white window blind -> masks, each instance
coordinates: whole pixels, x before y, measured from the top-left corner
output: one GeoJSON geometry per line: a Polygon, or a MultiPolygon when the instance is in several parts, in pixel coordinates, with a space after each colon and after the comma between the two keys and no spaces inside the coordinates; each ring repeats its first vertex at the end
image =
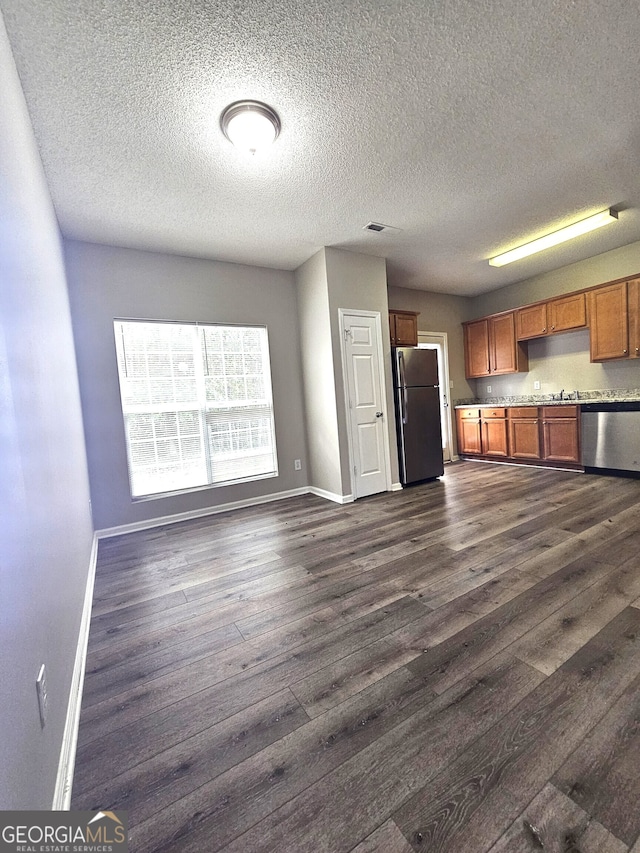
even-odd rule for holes
{"type": "Polygon", "coordinates": [[[277,475],[277,464],[267,331],[265,327],[251,327],[116,320],[114,324],[121,397],[132,496],[137,497],[277,475]]]}

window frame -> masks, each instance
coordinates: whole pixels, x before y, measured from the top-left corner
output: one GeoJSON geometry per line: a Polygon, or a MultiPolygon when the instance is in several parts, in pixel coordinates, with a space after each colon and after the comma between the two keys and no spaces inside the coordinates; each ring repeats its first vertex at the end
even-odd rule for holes
{"type": "MultiPolygon", "coordinates": [[[[165,320],[124,317],[115,317],[113,321],[116,372],[118,384],[118,397],[123,434],[130,500],[134,503],[226,487],[278,477],[279,473],[275,411],[271,365],[271,351],[267,324],[179,320],[165,320]],[[155,492],[133,495],[133,477],[131,448],[127,416],[135,413],[126,411],[120,368],[120,350],[126,359],[124,344],[117,340],[121,328],[118,324],[130,324],[134,323],[189,327],[193,329],[194,339],[193,351],[195,363],[194,367],[199,393],[203,391],[203,380],[207,375],[208,364],[202,356],[202,330],[211,327],[217,328],[246,330],[257,329],[264,335],[262,357],[268,362],[264,366],[265,392],[270,420],[271,450],[273,461],[273,470],[242,476],[155,492]],[[200,353],[199,364],[195,353],[200,353]]],[[[207,428],[207,416],[212,411],[211,402],[205,395],[193,406],[189,405],[184,411],[196,411],[201,424],[202,450],[207,477],[212,477],[212,462],[210,438],[207,428]]],[[[166,408],[167,413],[181,411],[175,408],[166,408]]]]}

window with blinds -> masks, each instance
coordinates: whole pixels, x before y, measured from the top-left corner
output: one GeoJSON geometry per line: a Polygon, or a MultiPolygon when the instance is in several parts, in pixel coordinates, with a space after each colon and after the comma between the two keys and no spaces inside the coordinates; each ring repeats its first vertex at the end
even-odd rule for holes
{"type": "Polygon", "coordinates": [[[132,497],[140,497],[213,485],[219,485],[277,475],[277,463],[267,330],[260,326],[233,326],[118,320],[114,324],[121,397],[132,497]]]}

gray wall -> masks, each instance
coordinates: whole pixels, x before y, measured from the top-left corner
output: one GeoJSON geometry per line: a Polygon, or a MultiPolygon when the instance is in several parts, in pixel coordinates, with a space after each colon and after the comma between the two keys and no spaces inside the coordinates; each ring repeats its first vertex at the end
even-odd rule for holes
{"type": "Polygon", "coordinates": [[[65,245],[70,295],[78,360],[95,525],[101,529],[184,512],[196,511],[230,502],[255,499],[307,485],[307,480],[302,391],[294,276],[289,272],[69,241],[65,245]],[[269,336],[279,470],[279,477],[148,500],[131,502],[114,345],[113,320],[118,317],[267,325],[269,336]],[[294,471],[294,459],[302,459],[302,471],[294,471]]]}
{"type": "Polygon", "coordinates": [[[323,248],[295,271],[298,316],[309,458],[309,485],[336,495],[342,495],[342,479],[340,467],[340,449],[331,330],[331,324],[325,250],[323,248]]]}
{"type": "MultiPolygon", "coordinates": [[[[589,332],[584,330],[531,341],[528,345],[529,359],[529,372],[476,381],[477,393],[480,398],[538,393],[556,393],[562,389],[578,391],[640,388],[640,360],[634,359],[592,364],[589,359],[589,332]],[[532,388],[535,380],[541,383],[539,391],[532,388]]],[[[640,242],[632,244],[472,299],[472,317],[478,317],[528,304],[543,299],[640,273],[640,242]]]]}
{"type": "Polygon", "coordinates": [[[0,16],[0,280],[0,514],[2,521],[0,548],[0,809],[51,809],[93,540],[87,471],[75,359],[63,261],[57,223],[3,23],[0,16]],[[44,730],[40,726],[35,685],[40,664],[46,663],[50,709],[44,730]]]}

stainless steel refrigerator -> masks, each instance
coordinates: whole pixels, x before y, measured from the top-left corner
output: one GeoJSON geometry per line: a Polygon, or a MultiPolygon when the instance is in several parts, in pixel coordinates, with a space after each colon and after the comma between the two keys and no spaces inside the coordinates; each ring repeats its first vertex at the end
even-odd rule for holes
{"type": "Polygon", "coordinates": [[[400,476],[402,484],[408,484],[438,477],[444,474],[442,447],[437,354],[435,350],[406,347],[393,349],[393,366],[400,476]]]}

